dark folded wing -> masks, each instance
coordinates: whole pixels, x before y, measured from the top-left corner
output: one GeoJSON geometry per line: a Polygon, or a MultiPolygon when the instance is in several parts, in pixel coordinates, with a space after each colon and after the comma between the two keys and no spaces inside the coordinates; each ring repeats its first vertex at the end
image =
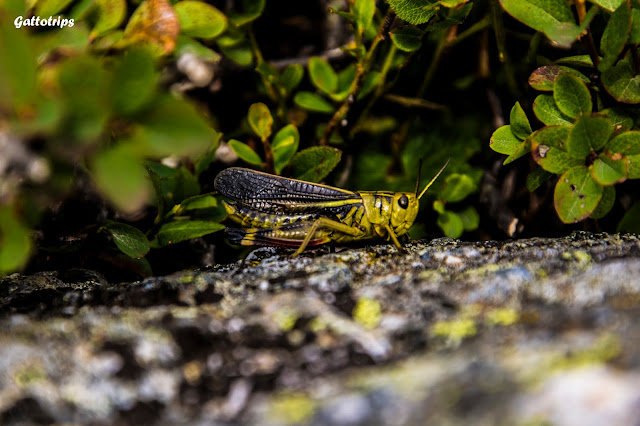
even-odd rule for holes
{"type": "Polygon", "coordinates": [[[218,192],[229,198],[262,211],[286,212],[328,207],[327,203],[339,203],[349,200],[360,202],[360,196],[356,193],[324,185],[286,178],[242,168],[229,168],[219,173],[215,179],[214,186],[218,192]]]}

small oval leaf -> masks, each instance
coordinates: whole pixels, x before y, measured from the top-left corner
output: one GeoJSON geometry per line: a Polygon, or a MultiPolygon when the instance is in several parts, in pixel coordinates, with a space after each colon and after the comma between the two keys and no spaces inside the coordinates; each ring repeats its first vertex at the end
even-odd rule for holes
{"type": "Polygon", "coordinates": [[[313,182],[318,182],[328,175],[337,165],[340,161],[342,152],[338,149],[325,146],[316,146],[301,151],[296,154],[291,161],[291,166],[294,176],[298,179],[313,182]]]}
{"type": "Polygon", "coordinates": [[[128,256],[136,259],[140,259],[148,253],[150,249],[149,241],[143,232],[132,226],[122,223],[110,221],[102,228],[110,233],[118,249],[128,256]]]}
{"type": "Polygon", "coordinates": [[[248,114],[248,121],[252,129],[262,140],[265,140],[272,134],[273,118],[268,107],[263,103],[255,103],[250,106],[248,114]]]}
{"type": "Polygon", "coordinates": [[[217,222],[197,220],[192,220],[190,221],[176,221],[167,223],[162,226],[156,236],[157,241],[159,246],[165,246],[210,234],[225,228],[225,226],[217,222]]]}
{"type": "Polygon", "coordinates": [[[262,166],[263,162],[259,155],[250,147],[246,144],[237,140],[232,139],[227,142],[229,146],[236,154],[240,158],[250,164],[258,166],[262,166]]]}
{"type": "Polygon", "coordinates": [[[608,155],[602,154],[593,162],[589,169],[594,180],[601,185],[605,186],[620,183],[627,179],[628,171],[628,166],[629,160],[625,157],[619,154],[608,155]]]}
{"type": "Polygon", "coordinates": [[[603,187],[593,180],[591,174],[587,168],[582,166],[569,169],[561,175],[554,192],[554,205],[560,219],[565,223],[576,223],[586,218],[594,212],[602,196],[603,187]]]}
{"type": "Polygon", "coordinates": [[[422,41],[423,31],[416,27],[403,27],[401,28],[397,28],[389,32],[390,37],[395,46],[399,49],[406,52],[412,52],[417,50],[421,47],[422,41]]]}
{"type": "Polygon", "coordinates": [[[338,86],[338,76],[329,63],[324,59],[320,57],[312,57],[309,61],[309,72],[312,83],[320,90],[329,94],[335,92],[338,86]]]}
{"type": "Polygon", "coordinates": [[[294,103],[299,106],[307,110],[315,112],[330,114],[334,112],[334,106],[326,100],[320,96],[314,93],[303,91],[299,91],[294,97],[294,103]]]}
{"type": "Polygon", "coordinates": [[[628,131],[618,135],[609,142],[604,150],[614,153],[619,153],[625,155],[635,155],[640,154],[640,131],[628,131]]]}
{"type": "Polygon", "coordinates": [[[211,39],[216,37],[224,32],[227,26],[227,18],[220,10],[206,3],[200,1],[186,0],[178,2],[175,6],[175,11],[178,17],[180,24],[181,33],[187,36],[206,39],[211,39]]]}
{"type": "Polygon", "coordinates": [[[583,113],[590,112],[592,108],[592,102],[590,93],[586,85],[577,77],[570,74],[560,74],[557,78],[554,84],[553,96],[558,109],[564,114],[572,118],[576,118],[583,113]]]}
{"type": "Polygon", "coordinates": [[[552,95],[544,94],[537,97],[536,98],[533,105],[533,112],[540,121],[546,125],[563,125],[572,124],[572,119],[561,112],[557,106],[552,95]]]}
{"type": "Polygon", "coordinates": [[[584,159],[591,154],[592,151],[599,151],[608,141],[614,130],[611,122],[607,117],[587,114],[584,114],[577,119],[569,134],[567,141],[567,152],[577,159],[584,159]]]}

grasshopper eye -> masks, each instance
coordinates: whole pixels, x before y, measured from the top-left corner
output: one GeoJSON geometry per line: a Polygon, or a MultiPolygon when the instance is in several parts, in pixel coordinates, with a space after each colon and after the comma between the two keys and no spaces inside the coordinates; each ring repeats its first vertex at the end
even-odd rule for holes
{"type": "Polygon", "coordinates": [[[409,203],[408,197],[407,196],[403,194],[398,200],[398,204],[402,209],[406,209],[408,207],[409,203]]]}

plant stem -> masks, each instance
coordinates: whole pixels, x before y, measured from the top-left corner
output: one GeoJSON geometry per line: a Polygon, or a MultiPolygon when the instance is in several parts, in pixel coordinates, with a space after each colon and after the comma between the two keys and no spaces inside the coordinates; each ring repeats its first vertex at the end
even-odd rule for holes
{"type": "MultiPolygon", "coordinates": [[[[583,42],[586,46],[593,63],[594,67],[597,69],[600,61],[597,50],[594,43],[593,36],[589,28],[587,26],[586,33],[586,37],[582,38],[583,42]]],[[[582,24],[586,16],[586,9],[584,0],[577,0],[575,3],[578,16],[580,24],[582,24]]]]}
{"type": "MultiPolygon", "coordinates": [[[[374,51],[380,42],[384,40],[391,24],[393,20],[394,13],[390,8],[381,25],[377,35],[373,40],[364,58],[359,59],[356,65],[356,76],[350,87],[348,95],[343,103],[334,114],[328,123],[319,142],[320,145],[327,145],[329,139],[331,135],[340,122],[345,118],[351,106],[355,101],[364,81],[365,76],[370,69],[374,51]]],[[[358,42],[361,38],[356,37],[356,46],[358,46],[358,42]]]]}
{"type": "Polygon", "coordinates": [[[502,15],[502,9],[497,0],[490,0],[491,17],[493,25],[500,61],[504,64],[507,83],[511,92],[516,98],[520,98],[520,91],[516,80],[513,66],[505,46],[505,30],[501,15],[502,15]]]}

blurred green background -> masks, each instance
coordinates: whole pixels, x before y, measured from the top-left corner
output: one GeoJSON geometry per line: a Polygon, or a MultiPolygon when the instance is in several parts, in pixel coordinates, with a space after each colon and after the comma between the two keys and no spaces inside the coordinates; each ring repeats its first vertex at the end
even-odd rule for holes
{"type": "Polygon", "coordinates": [[[227,245],[221,232],[225,213],[212,185],[217,172],[234,164],[354,190],[414,191],[420,159],[423,163],[422,182],[428,182],[449,158],[449,166],[423,199],[421,213],[410,233],[412,238],[444,236],[477,239],[562,235],[574,229],[638,231],[635,155],[640,154],[640,137],[635,133],[640,97],[636,43],[640,42],[640,6],[636,2],[600,1],[569,3],[563,0],[520,1],[414,0],[297,1],[37,0],[6,0],[0,6],[0,274],[72,268],[93,268],[116,280],[235,260],[247,252],[227,245]],[[47,19],[67,25],[31,25],[33,17],[47,19]],[[549,137],[548,126],[565,126],[561,136],[549,137]],[[573,93],[583,93],[589,99],[573,100],[573,93]],[[571,139],[570,150],[562,142],[571,139]]]}

